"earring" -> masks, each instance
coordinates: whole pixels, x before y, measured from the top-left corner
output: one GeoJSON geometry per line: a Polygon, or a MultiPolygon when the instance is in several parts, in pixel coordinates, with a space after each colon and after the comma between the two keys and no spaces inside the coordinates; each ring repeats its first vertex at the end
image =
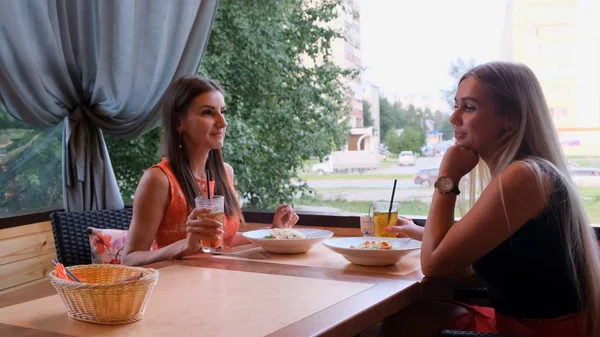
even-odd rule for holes
{"type": "Polygon", "coordinates": [[[179,139],[178,137],[179,141],[179,149],[182,149],[182,140],[181,133],[179,133],[179,139]]]}

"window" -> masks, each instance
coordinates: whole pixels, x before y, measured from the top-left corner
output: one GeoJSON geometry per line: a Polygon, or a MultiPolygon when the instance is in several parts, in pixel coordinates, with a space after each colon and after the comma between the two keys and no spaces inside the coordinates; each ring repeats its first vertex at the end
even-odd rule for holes
{"type": "MultiPolygon", "coordinates": [[[[390,199],[394,179],[398,179],[395,195],[403,215],[427,216],[442,155],[453,142],[453,130],[448,120],[457,80],[474,65],[502,58],[527,64],[536,72],[544,90],[563,150],[572,166],[583,170],[571,170],[592,223],[600,224],[600,184],[595,173],[600,167],[600,77],[600,59],[589,52],[600,48],[596,31],[589,30],[600,18],[597,11],[584,16],[575,1],[521,0],[507,7],[505,0],[473,1],[367,1],[347,0],[336,21],[317,20],[315,27],[341,32],[345,39],[334,39],[326,52],[318,48],[327,44],[324,33],[306,26],[292,27],[308,17],[263,19],[260,10],[293,15],[301,11],[281,10],[275,6],[290,6],[291,2],[248,2],[243,6],[258,6],[244,11],[228,2],[221,2],[216,17],[216,23],[199,71],[226,85],[229,124],[224,152],[226,161],[234,167],[240,196],[246,207],[271,207],[278,202],[292,202],[300,211],[367,214],[370,202],[390,199]],[[369,114],[376,123],[371,127],[364,127],[363,99],[369,102],[369,114]],[[400,162],[399,153],[410,150],[415,156],[414,161],[400,162]],[[456,40],[456,36],[469,36],[476,44],[456,40]],[[338,73],[337,67],[354,73],[338,73]],[[461,23],[456,17],[470,17],[461,23]],[[303,190],[304,182],[313,193],[303,190]],[[294,51],[305,51],[300,58],[294,51]],[[303,35],[298,32],[319,32],[303,35]],[[367,98],[364,87],[369,86],[367,98]]],[[[0,204],[0,212],[19,212],[61,203],[60,173],[62,125],[50,130],[34,130],[16,122],[2,109],[0,118],[0,140],[0,204]],[[18,164],[6,165],[11,160],[18,157],[18,164]]],[[[161,130],[155,129],[134,142],[107,138],[107,144],[124,199],[130,201],[142,171],[160,159],[159,140],[161,130]]],[[[319,1],[307,1],[304,6],[319,6],[319,1]]]]}
{"type": "Polygon", "coordinates": [[[61,149],[62,125],[46,130],[38,130],[28,126],[9,115],[4,106],[0,102],[0,217],[15,215],[62,207],[61,162],[61,149]]]}
{"type": "MultiPolygon", "coordinates": [[[[332,149],[331,173],[317,175],[312,168],[313,161],[306,161],[305,170],[301,175],[316,192],[313,197],[298,200],[297,204],[309,208],[329,207],[341,212],[366,213],[371,200],[389,200],[394,179],[398,179],[395,199],[400,202],[400,213],[426,216],[442,156],[452,142],[453,132],[448,120],[456,83],[465,71],[478,64],[503,58],[526,64],[533,69],[542,84],[564,151],[570,162],[586,169],[570,171],[580,190],[585,209],[593,223],[600,224],[600,142],[600,73],[581,69],[600,69],[600,58],[591,56],[588,51],[600,47],[592,24],[600,19],[597,12],[578,17],[575,1],[560,2],[524,0],[507,7],[504,1],[493,0],[480,3],[460,1],[450,2],[439,0],[422,4],[418,1],[400,2],[362,2],[357,11],[361,19],[352,23],[358,27],[360,47],[355,50],[356,60],[364,70],[364,79],[378,88],[379,105],[370,104],[369,113],[380,121],[379,132],[374,132],[373,152],[381,155],[373,159],[363,151],[339,153],[332,149]],[[422,141],[408,148],[404,136],[413,131],[424,134],[422,141]],[[452,18],[465,15],[477,19],[478,32],[472,30],[473,21],[464,25],[453,22],[452,18]],[[457,41],[455,36],[469,36],[485,43],[486,47],[457,41]],[[417,156],[414,166],[398,155],[412,150],[417,156]],[[433,34],[431,22],[448,27],[433,34]],[[432,4],[441,14],[432,16],[432,4]],[[434,131],[437,137],[429,137],[426,131],[434,131]],[[425,131],[423,125],[434,126],[425,131]]],[[[348,137],[352,142],[361,137],[370,137],[362,134],[348,137]]]]}

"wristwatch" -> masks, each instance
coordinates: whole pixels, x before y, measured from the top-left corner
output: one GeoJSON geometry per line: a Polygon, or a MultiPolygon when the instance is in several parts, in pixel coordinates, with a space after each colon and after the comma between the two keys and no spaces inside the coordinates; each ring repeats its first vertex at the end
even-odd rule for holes
{"type": "Polygon", "coordinates": [[[459,196],[460,192],[460,191],[458,187],[458,183],[455,183],[453,179],[449,176],[445,175],[438,177],[434,185],[435,188],[439,190],[442,194],[454,193],[459,196]]]}

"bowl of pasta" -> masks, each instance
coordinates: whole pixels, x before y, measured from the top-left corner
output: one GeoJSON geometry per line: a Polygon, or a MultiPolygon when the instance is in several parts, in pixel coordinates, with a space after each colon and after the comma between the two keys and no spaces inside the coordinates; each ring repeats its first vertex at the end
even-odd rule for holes
{"type": "Polygon", "coordinates": [[[285,228],[279,229],[264,229],[245,232],[242,234],[246,239],[260,246],[267,252],[285,254],[295,254],[304,253],[311,249],[313,246],[330,238],[334,234],[330,231],[318,229],[298,228],[285,228]]]}
{"type": "Polygon", "coordinates": [[[392,265],[398,263],[403,257],[411,252],[418,250],[421,246],[421,242],[405,238],[390,238],[368,237],[348,237],[346,238],[337,238],[328,240],[323,243],[325,246],[335,252],[340,254],[350,262],[358,265],[371,266],[379,266],[392,265]]]}

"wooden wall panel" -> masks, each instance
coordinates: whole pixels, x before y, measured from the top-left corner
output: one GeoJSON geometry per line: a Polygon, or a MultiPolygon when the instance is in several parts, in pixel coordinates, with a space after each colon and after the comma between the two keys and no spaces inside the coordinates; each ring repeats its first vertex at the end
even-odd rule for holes
{"type": "Polygon", "coordinates": [[[0,291],[18,286],[45,278],[48,272],[53,268],[51,260],[56,258],[56,252],[50,222],[50,221],[0,230],[0,291]]]}
{"type": "Polygon", "coordinates": [[[50,260],[57,258],[55,252],[7,264],[0,266],[0,289],[8,288],[20,285],[24,283],[33,281],[47,277],[47,274],[54,268],[50,260]]]}
{"type": "Polygon", "coordinates": [[[9,238],[0,241],[0,266],[10,263],[46,254],[55,252],[55,249],[52,231],[44,231],[44,232],[9,238]]]}

